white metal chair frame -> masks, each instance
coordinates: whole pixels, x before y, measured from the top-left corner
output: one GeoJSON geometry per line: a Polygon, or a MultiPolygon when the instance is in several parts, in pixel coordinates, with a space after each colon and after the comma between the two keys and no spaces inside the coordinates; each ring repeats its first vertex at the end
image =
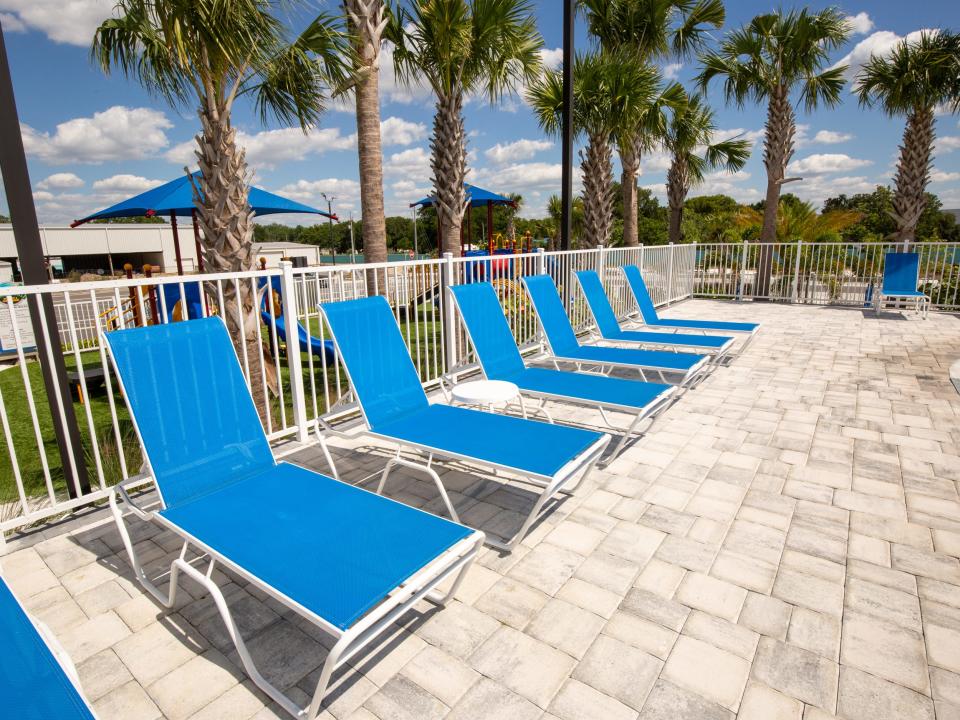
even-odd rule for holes
{"type": "MultiPolygon", "coordinates": [[[[371,643],[422,598],[442,608],[455,593],[484,543],[484,533],[476,531],[458,542],[391,591],[383,601],[345,631],[279,591],[155,511],[148,511],[136,503],[121,483],[110,489],[109,506],[138,582],[164,607],[171,608],[175,605],[180,573],[190,577],[211,595],[247,673],[257,686],[295,718],[314,720],[318,717],[334,671],[371,643]],[[212,575],[218,563],[333,636],[336,640],[325,660],[309,706],[301,707],[266,679],[256,666],[247,648],[227,602],[212,575]],[[166,595],[148,576],[136,555],[120,505],[121,499],[140,520],[156,523],[182,537],[183,542],[179,556],[171,562],[169,586],[166,595]],[[452,576],[454,581],[449,590],[442,592],[437,587],[452,576]],[[202,572],[193,565],[209,558],[206,570],[202,572]],[[192,547],[199,556],[189,561],[186,553],[192,547]]],[[[135,416],[131,412],[131,418],[143,451],[145,467],[152,468],[135,416]]],[[[121,377],[117,374],[122,396],[127,397],[121,377]]]]}
{"type": "Polygon", "coordinates": [[[887,302],[891,301],[901,303],[913,303],[915,313],[925,320],[928,319],[929,309],[932,301],[930,297],[925,294],[921,296],[911,295],[888,294],[879,289],[876,294],[876,300],[874,304],[874,312],[878,315],[885,306],[887,302]]]}
{"type": "MultiPolygon", "coordinates": [[[[572,495],[598,462],[611,438],[605,434],[579,455],[571,460],[552,476],[537,474],[474,457],[466,456],[446,450],[403,440],[376,432],[371,427],[358,393],[354,393],[366,430],[360,434],[368,435],[397,445],[396,453],[387,463],[381,474],[376,493],[381,494],[393,469],[399,466],[420,472],[432,479],[451,518],[456,522],[460,522],[458,513],[450,500],[443,482],[432,466],[436,457],[482,466],[494,472],[500,471],[516,475],[517,479],[542,489],[520,529],[511,537],[502,542],[488,537],[484,538],[486,544],[499,550],[510,552],[521,542],[536,521],[549,510],[547,503],[558,494],[572,495]],[[401,456],[404,450],[410,450],[426,456],[426,462],[401,456]],[[579,479],[570,487],[564,487],[579,474],[579,479]]],[[[321,427],[327,432],[331,430],[330,425],[319,420],[314,428],[334,477],[339,477],[328,448],[321,427]]],[[[343,366],[352,389],[353,381],[349,368],[344,362],[343,366]]],[[[336,336],[333,343],[339,357],[343,357],[336,336]]],[[[321,304],[320,309],[326,317],[321,304]]]]}

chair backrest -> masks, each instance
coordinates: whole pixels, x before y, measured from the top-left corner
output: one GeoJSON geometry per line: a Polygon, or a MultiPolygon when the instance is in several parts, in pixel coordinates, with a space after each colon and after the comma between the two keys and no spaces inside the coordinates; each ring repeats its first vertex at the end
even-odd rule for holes
{"type": "Polygon", "coordinates": [[[883,281],[883,293],[894,294],[898,292],[913,292],[917,290],[919,275],[919,254],[914,252],[904,253],[891,252],[885,254],[885,259],[883,281]]]}
{"type": "Polygon", "coordinates": [[[274,460],[225,325],[218,316],[196,320],[115,331],[107,334],[105,338],[135,425],[165,506],[176,506],[274,465],[274,460]]]}
{"type": "Polygon", "coordinates": [[[642,273],[639,267],[635,265],[626,265],[621,268],[633,293],[642,317],[645,323],[652,324],[659,322],[659,318],[653,302],[650,296],[642,276],[642,273]]]}
{"type": "Polygon", "coordinates": [[[428,402],[412,360],[403,341],[400,330],[385,298],[380,295],[365,298],[321,304],[321,308],[331,329],[337,352],[344,364],[356,397],[369,427],[374,428],[428,407],[428,402]]]}
{"type": "Polygon", "coordinates": [[[619,335],[622,331],[612,306],[609,301],[598,273],[593,270],[583,270],[575,273],[589,307],[595,320],[601,336],[613,338],[619,335]]]}
{"type": "Polygon", "coordinates": [[[548,275],[523,276],[523,282],[530,297],[548,343],[553,353],[559,355],[579,348],[579,342],[569,321],[558,290],[552,278],[548,275]]]}
{"type": "Polygon", "coordinates": [[[482,282],[449,287],[466,327],[479,361],[488,379],[504,379],[523,370],[525,365],[507,321],[494,288],[489,282],[482,282]]]}

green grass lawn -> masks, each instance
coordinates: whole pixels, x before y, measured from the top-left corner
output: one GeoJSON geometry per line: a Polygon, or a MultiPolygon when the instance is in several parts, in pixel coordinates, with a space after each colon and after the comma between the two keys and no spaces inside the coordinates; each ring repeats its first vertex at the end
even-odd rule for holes
{"type": "MultiPolygon", "coordinates": [[[[15,453],[27,496],[46,495],[46,484],[20,367],[16,366],[0,371],[0,390],[9,420],[15,453]]],[[[122,478],[117,439],[113,430],[108,399],[104,387],[89,386],[89,406],[107,483],[111,484],[122,478]]],[[[26,367],[33,393],[41,434],[55,491],[63,497],[67,491],[39,363],[28,360],[26,367]]],[[[409,335],[412,356],[423,378],[434,375],[433,344],[440,342],[439,311],[435,322],[429,305],[422,305],[414,322],[401,322],[401,330],[405,338],[409,335]]],[[[130,475],[138,473],[142,463],[140,450],[124,403],[117,394],[116,409],[123,450],[130,475]]],[[[6,442],[0,439],[0,504],[17,499],[14,472],[6,442]]],[[[93,484],[96,480],[95,462],[86,407],[75,401],[74,406],[84,446],[84,459],[93,484]]],[[[286,356],[281,354],[280,365],[284,407],[288,425],[294,421],[286,356]]],[[[326,408],[319,358],[314,358],[313,377],[318,412],[322,414],[326,408]]],[[[308,418],[313,416],[310,369],[306,353],[301,353],[303,381],[307,398],[308,418]]],[[[273,430],[281,428],[280,398],[272,397],[273,430]]],[[[82,353],[84,367],[100,366],[99,351],[82,353]]],[[[336,377],[334,368],[327,368],[327,382],[331,395],[330,401],[335,402],[336,377]]],[[[319,336],[318,320],[312,317],[308,327],[313,336],[319,336]]],[[[77,368],[73,353],[64,356],[69,371],[77,368]]],[[[339,387],[346,392],[347,378],[341,370],[339,387]]],[[[263,338],[268,341],[268,333],[264,327],[263,338]]],[[[441,365],[438,346],[437,368],[441,365]]]]}

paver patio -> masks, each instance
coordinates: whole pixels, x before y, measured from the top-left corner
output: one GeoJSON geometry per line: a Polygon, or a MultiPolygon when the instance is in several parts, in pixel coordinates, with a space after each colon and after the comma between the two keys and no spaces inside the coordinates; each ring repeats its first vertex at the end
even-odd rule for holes
{"type": "MultiPolygon", "coordinates": [[[[509,556],[486,549],[453,602],[444,611],[425,605],[352,665],[360,672],[341,672],[323,717],[340,719],[641,720],[960,719],[960,397],[949,381],[947,367],[960,356],[960,317],[934,314],[927,320],[850,309],[695,301],[686,302],[666,315],[757,320],[765,326],[748,350],[674,405],[646,436],[567,499],[509,556]]],[[[2,563],[6,576],[27,607],[55,631],[78,666],[84,690],[103,719],[286,717],[246,679],[212,602],[185,579],[179,606],[165,612],[134,582],[112,521],[101,510],[13,541],[2,563]]],[[[329,638],[237,578],[221,577],[259,667],[306,703],[329,638]]],[[[494,532],[507,532],[531,496],[519,485],[504,487],[447,465],[443,476],[464,521],[494,532]]],[[[333,441],[344,476],[357,481],[381,468],[387,451],[365,441],[333,441]]],[[[141,555],[159,577],[180,548],[175,537],[133,520],[141,555]]],[[[433,485],[397,472],[387,494],[428,509],[440,509],[433,485]]],[[[312,446],[288,458],[324,472],[322,457],[312,446]]],[[[557,416],[590,422],[590,411],[555,407],[557,416]]]]}

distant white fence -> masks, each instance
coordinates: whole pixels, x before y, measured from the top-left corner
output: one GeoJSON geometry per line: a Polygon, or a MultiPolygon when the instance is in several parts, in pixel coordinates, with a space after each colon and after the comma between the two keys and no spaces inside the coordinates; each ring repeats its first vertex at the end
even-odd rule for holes
{"type": "Polygon", "coordinates": [[[306,441],[316,420],[336,411],[348,393],[346,375],[330,348],[329,332],[320,319],[316,304],[377,294],[388,298],[422,383],[434,386],[442,375],[473,360],[443,286],[489,280],[496,287],[513,332],[521,346],[539,343],[537,323],[520,280],[526,275],[547,273],[557,281],[574,325],[583,330],[590,324],[586,307],[576,288],[573,272],[583,269],[598,269],[619,315],[635,310],[618,265],[640,264],[658,306],[692,296],[695,279],[695,247],[687,245],[584,250],[297,268],[285,263],[281,268],[231,274],[174,276],[0,288],[0,321],[9,320],[14,366],[0,371],[0,547],[4,533],[104,498],[115,483],[145,481],[139,447],[99,337],[114,329],[220,313],[225,293],[245,286],[262,297],[258,310],[261,341],[256,358],[240,358],[248,381],[270,390],[270,409],[263,422],[270,439],[293,437],[306,441]],[[15,320],[25,314],[16,310],[29,297],[48,297],[53,303],[62,352],[70,373],[69,396],[55,387],[52,412],[29,336],[50,337],[49,327],[20,327],[15,320]],[[82,439],[82,448],[68,448],[62,458],[55,439],[55,423],[62,425],[68,403],[73,406],[82,439]],[[287,352],[285,331],[300,324],[300,352],[287,352]],[[67,483],[66,477],[78,477],[85,471],[89,486],[67,483]]]}

